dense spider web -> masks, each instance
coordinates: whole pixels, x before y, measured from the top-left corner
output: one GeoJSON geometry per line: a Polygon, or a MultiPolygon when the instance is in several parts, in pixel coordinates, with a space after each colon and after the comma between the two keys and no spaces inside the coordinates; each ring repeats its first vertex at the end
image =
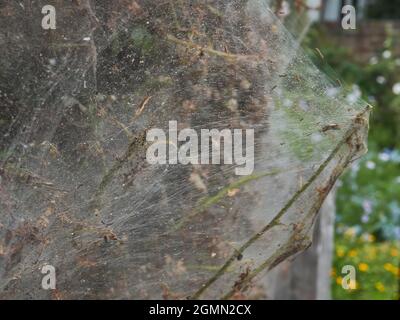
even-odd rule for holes
{"type": "Polygon", "coordinates": [[[130,0],[110,1],[5,1],[1,3],[0,38],[0,133],[0,296],[4,298],[132,298],[215,298],[256,297],[262,289],[256,281],[281,261],[310,245],[312,225],[319,207],[337,178],[349,163],[364,152],[369,110],[368,106],[336,82],[320,72],[303,52],[296,41],[262,0],[210,1],[173,0],[169,1],[130,0]],[[249,176],[235,176],[235,165],[151,165],[146,162],[146,131],[151,128],[168,128],[168,120],[176,120],[183,128],[210,129],[255,128],[255,171],[249,176]],[[41,268],[47,263],[56,267],[57,289],[49,292],[41,288],[41,268]],[[47,4],[53,4],[57,11],[57,30],[43,30],[41,8],[47,4]]]}

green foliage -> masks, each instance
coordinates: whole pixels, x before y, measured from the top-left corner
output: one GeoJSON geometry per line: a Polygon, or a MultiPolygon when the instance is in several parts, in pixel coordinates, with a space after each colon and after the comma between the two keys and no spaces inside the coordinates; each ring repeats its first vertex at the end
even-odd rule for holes
{"type": "Polygon", "coordinates": [[[368,232],[374,234],[379,240],[392,239],[400,239],[400,201],[399,197],[400,191],[400,153],[397,151],[388,151],[380,153],[373,151],[352,167],[348,174],[344,176],[339,189],[337,200],[337,222],[339,227],[354,226],[358,232],[368,232]]]}

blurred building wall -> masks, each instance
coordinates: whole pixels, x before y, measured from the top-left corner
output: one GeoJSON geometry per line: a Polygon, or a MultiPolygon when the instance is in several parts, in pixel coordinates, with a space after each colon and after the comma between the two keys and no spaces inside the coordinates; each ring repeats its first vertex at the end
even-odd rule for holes
{"type": "Polygon", "coordinates": [[[337,43],[338,46],[348,48],[354,53],[354,57],[356,61],[366,62],[373,56],[377,54],[381,51],[388,36],[392,34],[394,49],[393,55],[394,54],[400,55],[400,20],[396,21],[376,20],[366,20],[358,22],[356,30],[343,30],[340,25],[333,23],[325,23],[327,33],[330,39],[337,43]]]}

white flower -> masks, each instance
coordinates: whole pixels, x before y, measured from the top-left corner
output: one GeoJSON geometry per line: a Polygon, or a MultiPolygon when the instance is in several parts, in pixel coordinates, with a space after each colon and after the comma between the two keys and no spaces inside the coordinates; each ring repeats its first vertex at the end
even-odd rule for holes
{"type": "Polygon", "coordinates": [[[393,93],[397,95],[400,95],[400,82],[399,82],[395,84],[394,83],[393,89],[393,93]]]}
{"type": "Polygon", "coordinates": [[[372,161],[367,161],[366,163],[366,167],[371,170],[375,169],[376,168],[376,164],[372,161]]]}
{"type": "Polygon", "coordinates": [[[391,58],[392,54],[392,52],[388,50],[385,50],[382,55],[383,57],[383,58],[387,59],[391,58]]]}
{"type": "Polygon", "coordinates": [[[367,223],[369,220],[369,215],[363,215],[361,219],[362,223],[367,223]]]}
{"type": "Polygon", "coordinates": [[[374,65],[378,63],[378,58],[374,56],[373,58],[372,56],[369,62],[371,65],[374,65]]]}
{"type": "Polygon", "coordinates": [[[385,77],[381,76],[378,76],[376,79],[377,83],[381,84],[385,84],[386,82],[386,81],[385,77]]]}
{"type": "Polygon", "coordinates": [[[400,227],[395,227],[397,228],[394,228],[395,237],[398,239],[400,239],[400,227]]]}
{"type": "Polygon", "coordinates": [[[388,153],[384,152],[379,154],[379,159],[382,161],[386,162],[390,160],[390,155],[388,153]]]}
{"type": "Polygon", "coordinates": [[[367,216],[372,213],[372,201],[368,200],[364,200],[362,204],[363,209],[365,212],[367,216]]]}

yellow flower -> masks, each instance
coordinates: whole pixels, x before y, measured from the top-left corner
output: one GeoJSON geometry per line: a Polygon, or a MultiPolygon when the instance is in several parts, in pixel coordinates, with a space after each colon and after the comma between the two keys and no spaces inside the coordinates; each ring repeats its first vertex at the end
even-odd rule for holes
{"type": "Polygon", "coordinates": [[[400,269],[392,264],[390,263],[385,263],[384,265],[384,269],[389,272],[393,273],[395,276],[399,276],[400,274],[400,269]]]}
{"type": "Polygon", "coordinates": [[[358,284],[357,284],[356,280],[352,279],[350,279],[349,285],[349,289],[352,290],[356,290],[358,288],[358,284]]]}
{"type": "Polygon", "coordinates": [[[339,247],[336,251],[337,256],[339,257],[343,257],[345,254],[345,250],[343,248],[339,247]]]}
{"type": "Polygon", "coordinates": [[[342,285],[343,278],[339,276],[339,277],[336,278],[336,281],[337,285],[343,286],[342,285]]]}
{"type": "Polygon", "coordinates": [[[354,250],[350,250],[350,252],[348,254],[349,257],[356,257],[358,253],[357,250],[353,249],[354,250]]]}
{"type": "Polygon", "coordinates": [[[360,263],[358,266],[359,270],[362,272],[366,272],[369,268],[369,266],[365,263],[360,263]]]}
{"type": "Polygon", "coordinates": [[[394,248],[393,247],[390,251],[391,256],[393,257],[397,257],[399,254],[398,250],[394,248]]]}
{"type": "Polygon", "coordinates": [[[387,271],[392,272],[393,268],[395,268],[395,266],[393,264],[389,263],[385,263],[384,265],[384,269],[387,271]]]}
{"type": "Polygon", "coordinates": [[[381,292],[384,292],[385,290],[385,288],[383,284],[381,283],[383,282],[377,282],[375,285],[376,289],[381,292]]]}

